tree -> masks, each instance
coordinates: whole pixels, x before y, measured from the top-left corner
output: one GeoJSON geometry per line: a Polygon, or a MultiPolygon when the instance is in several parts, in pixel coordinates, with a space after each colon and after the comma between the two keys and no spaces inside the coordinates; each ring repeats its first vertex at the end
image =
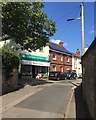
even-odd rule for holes
{"type": "Polygon", "coordinates": [[[52,19],[49,19],[44,11],[42,10],[44,6],[44,3],[40,2],[7,2],[6,4],[2,3],[2,35],[4,39],[8,39],[9,38],[13,40],[17,43],[21,45],[24,49],[28,49],[29,48],[33,50],[34,50],[41,47],[46,45],[46,42],[48,42],[49,37],[53,35],[54,34],[56,30],[55,26],[55,22],[52,21],[52,19]]]}

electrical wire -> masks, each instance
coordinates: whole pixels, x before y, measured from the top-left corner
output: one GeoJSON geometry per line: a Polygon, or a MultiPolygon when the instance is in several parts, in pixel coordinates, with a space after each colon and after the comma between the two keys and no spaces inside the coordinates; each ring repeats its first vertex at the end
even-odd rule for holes
{"type": "MultiPolygon", "coordinates": [[[[67,30],[69,26],[72,21],[69,21],[69,22],[65,27],[63,31],[61,33],[57,38],[58,39],[63,35],[66,30],[66,28],[67,30]]],[[[74,16],[73,16],[74,18],[77,14],[77,12],[80,12],[80,7],[76,12],[74,16]]]]}
{"type": "Polygon", "coordinates": [[[62,16],[56,20],[54,21],[56,22],[61,19],[73,13],[78,7],[76,7],[76,8],[72,10],[66,14],[62,16]]]}
{"type": "MultiPolygon", "coordinates": [[[[70,12],[67,13],[69,14],[66,14],[61,17],[56,21],[54,22],[56,22],[61,19],[64,18],[70,14],[72,14],[75,9],[77,9],[77,7],[70,12]]],[[[62,24],[60,24],[59,28],[60,28],[62,24]]],[[[69,21],[69,23],[70,23],[70,22],[69,21]]]]}
{"type": "Polygon", "coordinates": [[[65,29],[66,30],[67,29],[71,22],[70,20],[67,25],[66,25],[64,29],[61,33],[57,38],[58,40],[63,34],[65,29]]]}

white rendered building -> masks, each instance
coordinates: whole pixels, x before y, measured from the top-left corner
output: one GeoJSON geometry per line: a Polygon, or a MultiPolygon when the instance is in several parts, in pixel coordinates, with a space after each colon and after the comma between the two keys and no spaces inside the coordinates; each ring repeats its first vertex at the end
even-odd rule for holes
{"type": "Polygon", "coordinates": [[[72,59],[72,70],[76,70],[77,74],[77,77],[81,77],[82,75],[82,68],[81,61],[80,52],[77,48],[76,54],[73,54],[72,59]]]}

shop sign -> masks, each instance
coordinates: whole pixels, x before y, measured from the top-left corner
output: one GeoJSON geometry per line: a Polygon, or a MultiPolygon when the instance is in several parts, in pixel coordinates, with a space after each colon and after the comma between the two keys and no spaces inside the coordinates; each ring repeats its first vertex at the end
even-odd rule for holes
{"type": "Polygon", "coordinates": [[[44,57],[31,55],[25,54],[20,54],[20,58],[24,60],[30,60],[43,61],[50,61],[50,58],[48,57],[44,57]]]}
{"type": "Polygon", "coordinates": [[[45,66],[49,67],[50,65],[50,63],[49,62],[45,62],[35,61],[26,60],[22,60],[22,64],[29,65],[41,66],[45,66]]]}

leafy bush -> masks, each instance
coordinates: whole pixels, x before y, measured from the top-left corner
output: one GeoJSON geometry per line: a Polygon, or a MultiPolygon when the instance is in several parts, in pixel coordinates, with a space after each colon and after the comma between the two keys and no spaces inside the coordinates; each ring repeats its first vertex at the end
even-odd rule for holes
{"type": "Polygon", "coordinates": [[[7,75],[11,73],[12,72],[14,68],[18,68],[20,61],[20,59],[18,55],[15,55],[17,54],[12,51],[9,51],[5,49],[2,49],[2,66],[5,68],[7,75]]]}

